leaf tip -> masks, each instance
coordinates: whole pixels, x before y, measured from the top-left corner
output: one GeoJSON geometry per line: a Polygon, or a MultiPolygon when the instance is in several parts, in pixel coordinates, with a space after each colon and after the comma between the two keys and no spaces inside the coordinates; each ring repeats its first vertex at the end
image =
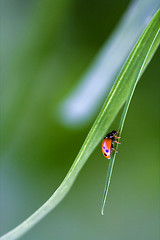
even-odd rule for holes
{"type": "Polygon", "coordinates": [[[102,208],[101,213],[101,215],[104,216],[104,212],[102,208]]]}

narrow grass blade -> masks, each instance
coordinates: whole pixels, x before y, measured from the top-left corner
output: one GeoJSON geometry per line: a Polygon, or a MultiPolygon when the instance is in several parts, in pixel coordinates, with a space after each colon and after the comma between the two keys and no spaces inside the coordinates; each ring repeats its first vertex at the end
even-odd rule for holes
{"type": "MultiPolygon", "coordinates": [[[[147,54],[143,64],[142,63],[141,72],[140,70],[139,75],[133,84],[131,91],[127,99],[122,115],[120,122],[120,125],[118,129],[120,132],[120,136],[122,135],[122,131],[124,126],[124,124],[129,107],[130,103],[134,93],[139,77],[141,76],[145,68],[148,59],[151,54],[152,47],[154,46],[155,41],[157,41],[157,37],[160,31],[160,29],[159,29],[156,34],[154,39],[147,54]]],[[[116,152],[114,152],[113,156],[110,161],[107,173],[106,183],[104,191],[104,193],[103,197],[102,202],[101,214],[104,215],[104,209],[106,201],[109,188],[114,164],[116,156],[116,152]]],[[[116,144],[116,151],[118,148],[118,144],[116,144]]]]}
{"type": "Polygon", "coordinates": [[[135,47],[129,57],[111,91],[101,111],[91,129],[85,141],[67,175],[60,186],[44,205],[43,205],[32,215],[26,220],[14,229],[5,235],[0,238],[2,240],[17,239],[32,228],[36,224],[54,208],[65,196],[71,187],[80,171],[90,155],[99,143],[117,114],[120,109],[130,94],[134,85],[139,79],[145,68],[150,60],[151,60],[148,56],[152,57],[158,46],[160,42],[160,36],[159,32],[160,26],[160,11],[159,9],[141,36],[135,47]]]}

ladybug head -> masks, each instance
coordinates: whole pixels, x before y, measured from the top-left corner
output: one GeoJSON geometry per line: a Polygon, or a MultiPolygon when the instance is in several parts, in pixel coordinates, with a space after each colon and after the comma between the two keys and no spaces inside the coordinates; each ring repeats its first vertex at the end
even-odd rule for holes
{"type": "Polygon", "coordinates": [[[119,132],[114,130],[113,130],[112,133],[114,135],[115,135],[119,132]]]}

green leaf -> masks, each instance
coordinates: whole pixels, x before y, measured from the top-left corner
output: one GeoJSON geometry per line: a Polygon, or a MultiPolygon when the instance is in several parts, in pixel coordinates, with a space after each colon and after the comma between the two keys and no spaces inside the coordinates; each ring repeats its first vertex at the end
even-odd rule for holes
{"type": "MultiPolygon", "coordinates": [[[[152,57],[158,46],[160,41],[160,37],[158,38],[159,33],[160,29],[158,29],[157,33],[156,33],[154,38],[146,55],[140,70],[138,76],[133,83],[133,84],[128,97],[122,114],[119,128],[118,128],[120,132],[120,136],[122,133],[122,129],[123,131],[124,124],[129,107],[132,97],[136,87],[138,81],[140,77],[144,71],[152,57]]],[[[116,154],[116,152],[115,151],[110,161],[108,169],[107,174],[106,182],[103,196],[102,203],[101,214],[104,215],[104,209],[110,184],[111,178],[112,173],[115,160],[116,154]]],[[[118,145],[116,145],[116,150],[118,149],[118,145]]],[[[144,33],[145,35],[145,30],[144,33]]],[[[143,37],[143,34],[142,35],[143,37]]]]}
{"type": "Polygon", "coordinates": [[[159,9],[152,19],[139,39],[135,47],[131,53],[113,87],[101,111],[91,129],[83,145],[67,175],[60,186],[44,205],[43,205],[32,215],[26,220],[17,227],[0,238],[1,240],[12,239],[17,239],[30,229],[37,223],[47,214],[62,200],[69,190],[74,182],[78,174],[90,155],[99,143],[117,114],[120,109],[123,105],[127,98],[135,88],[138,81],[159,45],[160,41],[160,11],[159,9]]]}

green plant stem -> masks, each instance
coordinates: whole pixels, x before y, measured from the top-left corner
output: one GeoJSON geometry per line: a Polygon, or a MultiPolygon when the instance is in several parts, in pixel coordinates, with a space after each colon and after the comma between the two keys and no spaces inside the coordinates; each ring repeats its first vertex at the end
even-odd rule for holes
{"type": "MultiPolygon", "coordinates": [[[[112,174],[114,164],[116,155],[116,153],[115,151],[110,161],[108,168],[107,174],[105,187],[103,196],[102,201],[101,214],[104,215],[104,209],[106,201],[109,188],[112,174]]],[[[131,93],[126,102],[123,113],[122,114],[122,115],[119,128],[120,133],[120,137],[121,136],[125,120],[127,113],[130,103],[132,97],[135,89],[135,87],[137,83],[137,81],[134,85],[134,87],[131,92],[131,93]]],[[[118,145],[117,143],[115,148],[116,150],[118,149],[118,145]]]]}
{"type": "MultiPolygon", "coordinates": [[[[150,55],[151,50],[153,45],[157,38],[158,33],[159,35],[160,30],[160,28],[157,32],[148,52],[145,58],[140,71],[131,89],[131,91],[128,98],[127,98],[121,118],[119,128],[120,136],[122,135],[122,131],[124,126],[124,124],[131,101],[132,98],[137,84],[139,79],[143,72],[145,68],[145,65],[149,55],[150,55]]],[[[116,152],[114,152],[113,156],[110,161],[108,168],[107,174],[105,187],[103,196],[102,201],[101,214],[104,215],[104,209],[106,201],[109,188],[112,174],[114,164],[116,156],[116,152]]],[[[116,151],[118,148],[118,144],[116,144],[116,151]]]]}

